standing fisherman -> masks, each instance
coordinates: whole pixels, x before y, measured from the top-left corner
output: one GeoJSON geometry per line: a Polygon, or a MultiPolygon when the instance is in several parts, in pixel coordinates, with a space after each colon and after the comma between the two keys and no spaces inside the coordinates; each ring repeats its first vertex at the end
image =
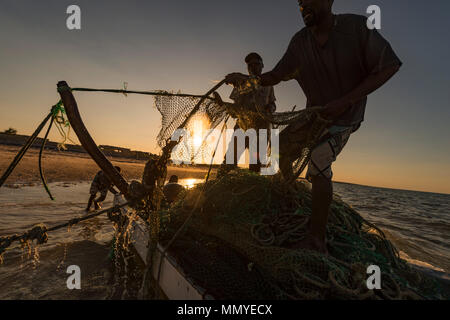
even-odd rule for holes
{"type": "MultiPolygon", "coordinates": [[[[333,0],[299,0],[300,10],[306,26],[293,37],[285,54],[273,70],[262,75],[258,80],[261,86],[272,86],[284,81],[295,79],[303,90],[307,98],[307,107],[324,106],[322,116],[332,122],[320,144],[312,151],[306,178],[312,183],[312,212],[307,239],[298,245],[302,248],[311,249],[327,254],[326,237],[326,226],[333,192],[331,166],[347,142],[351,134],[357,130],[363,120],[368,95],[382,86],[397,72],[402,64],[387,41],[376,30],[367,28],[367,17],[351,14],[333,15],[332,10],[333,0]]],[[[283,156],[283,150],[288,150],[287,144],[294,144],[299,135],[295,123],[287,127],[280,135],[280,164],[283,156]]],[[[236,86],[248,81],[248,76],[237,73],[227,75],[226,81],[236,86]]]]}
{"type": "MultiPolygon", "coordinates": [[[[261,168],[260,153],[264,150],[260,150],[258,130],[263,129],[270,131],[271,125],[268,121],[258,114],[259,112],[256,108],[255,104],[264,112],[269,114],[275,112],[276,108],[274,90],[272,86],[260,87],[254,92],[240,92],[239,88],[234,88],[230,96],[235,104],[226,104],[237,112],[233,116],[237,119],[234,131],[241,129],[244,131],[251,129],[255,129],[257,134],[256,145],[256,153],[255,157],[257,164],[250,163],[249,170],[259,173],[261,168]]],[[[263,60],[259,54],[253,52],[247,55],[245,59],[249,75],[253,77],[257,77],[261,76],[264,67],[263,60]]],[[[249,138],[245,137],[245,149],[241,148],[238,149],[237,137],[234,134],[228,148],[229,152],[233,149],[234,161],[232,166],[237,166],[239,160],[243,152],[247,149],[251,151],[249,138]]],[[[225,104],[215,91],[216,102],[220,105],[225,104]]],[[[225,157],[223,166],[227,162],[225,157]]]]}

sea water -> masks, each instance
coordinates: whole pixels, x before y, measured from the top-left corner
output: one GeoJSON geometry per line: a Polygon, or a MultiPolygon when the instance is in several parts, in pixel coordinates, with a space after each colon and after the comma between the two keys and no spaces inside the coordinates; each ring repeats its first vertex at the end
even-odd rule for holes
{"type": "MultiPolygon", "coordinates": [[[[5,262],[0,267],[0,299],[101,299],[106,297],[107,281],[110,264],[109,255],[114,231],[111,223],[104,215],[84,222],[70,228],[66,228],[50,233],[48,243],[38,247],[22,248],[17,244],[5,254],[5,262]],[[82,272],[82,290],[68,290],[65,282],[68,276],[65,269],[72,264],[80,265],[82,272]]],[[[341,183],[334,183],[334,192],[357,211],[365,218],[380,227],[401,253],[402,257],[415,264],[450,273],[450,195],[388,189],[341,183]]],[[[79,183],[51,183],[49,186],[56,200],[50,200],[42,186],[24,186],[16,188],[0,188],[0,237],[24,232],[40,222],[50,227],[84,215],[89,193],[90,184],[86,182],[79,183]]],[[[202,181],[197,179],[185,179],[179,182],[189,188],[202,181]]],[[[113,198],[110,192],[103,204],[103,208],[111,208],[113,198]]]]}

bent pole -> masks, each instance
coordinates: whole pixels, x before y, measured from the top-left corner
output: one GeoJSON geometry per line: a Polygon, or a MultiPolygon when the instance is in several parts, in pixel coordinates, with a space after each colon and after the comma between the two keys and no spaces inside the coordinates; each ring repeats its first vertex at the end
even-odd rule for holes
{"type": "Polygon", "coordinates": [[[81,144],[91,157],[106,175],[109,179],[120,191],[126,198],[129,198],[128,189],[128,184],[121,174],[116,170],[112,164],[99,149],[85,126],[81,118],[76,101],[72,93],[71,89],[65,81],[60,81],[57,85],[57,89],[60,95],[69,121],[81,144]]]}

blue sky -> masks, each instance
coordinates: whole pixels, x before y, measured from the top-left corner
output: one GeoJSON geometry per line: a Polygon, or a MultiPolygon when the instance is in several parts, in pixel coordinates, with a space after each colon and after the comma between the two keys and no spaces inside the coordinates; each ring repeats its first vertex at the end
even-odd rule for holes
{"type": "MultiPolygon", "coordinates": [[[[143,90],[165,89],[198,94],[204,93],[227,73],[246,70],[243,59],[248,52],[257,51],[263,56],[267,70],[271,69],[280,59],[293,35],[304,26],[295,0],[273,1],[266,0],[228,1],[161,1],[26,1],[0,0],[0,69],[0,131],[12,126],[21,133],[30,134],[58,97],[55,88],[58,80],[67,80],[71,86],[120,88],[125,80],[130,89],[143,90]],[[70,32],[66,27],[66,8],[71,4],[79,4],[82,14],[82,30],[70,32]]],[[[335,0],[334,13],[353,13],[365,15],[368,5],[377,4],[382,10],[382,33],[389,41],[404,64],[399,73],[385,86],[370,96],[363,126],[350,140],[334,167],[336,180],[380,186],[450,193],[449,103],[450,99],[450,45],[448,40],[450,1],[436,0],[427,3],[416,0],[377,1],[353,0],[335,0]]],[[[76,93],[86,123],[98,144],[111,144],[155,152],[160,119],[150,97],[76,93]]],[[[289,110],[294,105],[304,107],[305,99],[297,83],[293,81],[275,87],[279,110],[289,110]]],[[[232,88],[228,87],[220,91],[226,97],[232,88]]],[[[51,139],[60,139],[55,132],[51,139]]]]}

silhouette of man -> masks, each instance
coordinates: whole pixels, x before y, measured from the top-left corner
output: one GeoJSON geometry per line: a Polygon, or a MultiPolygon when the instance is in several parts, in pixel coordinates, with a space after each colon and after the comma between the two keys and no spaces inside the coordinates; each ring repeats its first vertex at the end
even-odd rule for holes
{"type": "Polygon", "coordinates": [[[169,180],[169,181],[163,188],[163,193],[165,197],[168,204],[170,204],[174,202],[177,198],[180,193],[184,188],[182,185],[178,184],[178,176],[174,175],[172,175],[169,180]]]}
{"type": "MultiPolygon", "coordinates": [[[[385,84],[399,69],[402,64],[387,41],[375,29],[371,30],[367,27],[367,17],[350,14],[333,15],[332,10],[333,0],[298,0],[305,27],[293,37],[285,54],[273,70],[258,77],[260,85],[267,86],[294,79],[299,83],[307,98],[307,107],[325,106],[321,116],[333,121],[321,142],[312,152],[306,177],[312,184],[312,214],[310,219],[308,236],[299,246],[303,248],[316,250],[327,254],[326,239],[326,226],[333,192],[331,166],[347,142],[350,135],[358,129],[364,118],[367,96],[385,84]]],[[[280,164],[285,144],[296,143],[296,127],[295,122],[280,133],[280,164]]],[[[237,86],[248,80],[248,76],[238,73],[227,75],[226,81],[237,86]]]]}
{"type": "MultiPolygon", "coordinates": [[[[237,114],[232,116],[237,118],[236,124],[234,130],[242,129],[244,131],[254,128],[257,134],[256,146],[256,164],[249,164],[249,170],[259,173],[261,168],[260,158],[259,153],[263,151],[259,149],[259,139],[258,130],[263,129],[270,130],[271,124],[262,117],[258,115],[255,104],[258,104],[263,112],[272,113],[276,111],[275,96],[273,86],[258,87],[256,92],[245,93],[241,92],[235,87],[229,97],[234,101],[235,109],[242,111],[237,114]]],[[[245,61],[247,65],[248,72],[250,76],[261,76],[264,66],[262,57],[257,53],[252,52],[246,56],[245,61]]],[[[234,148],[234,161],[232,166],[237,166],[239,160],[242,154],[246,149],[250,149],[248,136],[245,140],[245,149],[237,149],[237,139],[234,135],[228,147],[228,151],[234,148]]],[[[217,92],[215,92],[216,101],[222,106],[224,103],[217,92]]],[[[226,156],[223,163],[226,164],[226,156]]],[[[226,103],[229,106],[233,104],[226,103]]]]}
{"type": "MultiPolygon", "coordinates": [[[[94,178],[91,184],[90,191],[90,197],[88,201],[87,207],[85,211],[89,212],[93,202],[96,210],[101,209],[101,203],[105,200],[108,191],[114,194],[118,193],[114,188],[112,183],[103,171],[99,171],[94,178]],[[98,192],[100,195],[98,199],[95,199],[98,192]]],[[[116,166],[115,168],[118,172],[122,171],[120,167],[116,166]]]]}

